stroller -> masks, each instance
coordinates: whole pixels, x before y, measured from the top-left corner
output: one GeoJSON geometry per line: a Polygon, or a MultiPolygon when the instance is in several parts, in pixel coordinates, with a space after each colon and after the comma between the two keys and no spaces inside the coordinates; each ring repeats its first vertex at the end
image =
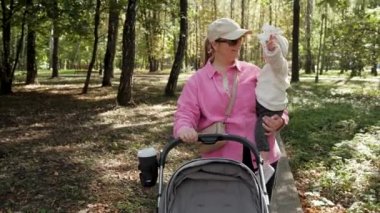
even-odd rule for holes
{"type": "MultiPolygon", "coordinates": [[[[159,180],[157,206],[157,213],[262,213],[269,213],[269,203],[263,175],[262,164],[258,164],[259,181],[255,174],[243,163],[232,160],[219,158],[196,159],[182,165],[171,177],[164,191],[163,182],[163,175],[166,158],[169,152],[181,142],[179,139],[174,139],[164,147],[160,154],[159,165],[159,180]]],[[[213,144],[221,140],[225,140],[238,142],[249,148],[259,162],[262,162],[257,151],[256,147],[252,146],[247,139],[234,135],[212,134],[199,135],[198,140],[205,144],[213,144]]]]}

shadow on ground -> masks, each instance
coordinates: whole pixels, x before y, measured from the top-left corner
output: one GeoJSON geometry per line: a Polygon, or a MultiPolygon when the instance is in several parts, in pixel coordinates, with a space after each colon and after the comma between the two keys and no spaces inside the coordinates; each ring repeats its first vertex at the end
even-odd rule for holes
{"type": "Polygon", "coordinates": [[[52,83],[48,80],[36,86],[30,86],[18,85],[14,87],[15,95],[0,96],[0,211],[77,211],[81,210],[92,211],[101,211],[148,212],[155,208],[155,189],[144,189],[139,185],[136,155],[138,149],[145,146],[153,146],[158,149],[164,145],[170,136],[172,116],[174,108],[175,98],[167,98],[161,95],[163,90],[160,85],[153,86],[151,80],[142,81],[135,86],[137,107],[127,108],[116,107],[115,103],[117,86],[106,88],[90,87],[88,95],[80,95],[82,84],[63,78],[52,83]]]}

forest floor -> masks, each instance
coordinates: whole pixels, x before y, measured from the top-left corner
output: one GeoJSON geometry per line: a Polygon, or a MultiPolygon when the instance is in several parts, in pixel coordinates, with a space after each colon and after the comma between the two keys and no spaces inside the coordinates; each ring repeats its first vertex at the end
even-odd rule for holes
{"type": "MultiPolygon", "coordinates": [[[[134,213],[153,212],[156,206],[157,187],[145,189],[140,185],[137,164],[137,150],[145,147],[152,146],[159,150],[167,143],[171,135],[172,124],[176,98],[166,98],[163,94],[168,74],[147,74],[135,73],[133,95],[136,106],[126,108],[116,106],[117,78],[113,87],[103,88],[99,86],[101,81],[100,76],[94,75],[87,95],[81,94],[85,76],[64,71],[58,79],[51,79],[46,75],[40,74],[38,85],[25,85],[17,80],[13,86],[14,95],[0,97],[0,212],[129,212],[134,213]]],[[[379,200],[380,136],[380,78],[366,77],[371,81],[339,80],[324,80],[317,84],[307,80],[294,84],[289,92],[289,109],[291,121],[282,134],[305,212],[378,212],[380,208],[379,200]]],[[[197,156],[193,150],[180,146],[170,153],[165,171],[166,181],[180,164],[197,156]]],[[[190,73],[180,74],[178,92],[190,73]]],[[[19,81],[25,76],[18,76],[19,81]]]]}

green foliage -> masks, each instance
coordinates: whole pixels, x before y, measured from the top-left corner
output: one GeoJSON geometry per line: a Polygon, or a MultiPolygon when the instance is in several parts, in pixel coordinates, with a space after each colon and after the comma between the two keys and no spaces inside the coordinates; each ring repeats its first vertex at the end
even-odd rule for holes
{"type": "MultiPolygon", "coordinates": [[[[362,1],[334,0],[315,0],[312,21],[311,45],[313,58],[315,62],[319,46],[320,17],[322,13],[326,13],[328,20],[326,35],[326,42],[324,46],[326,69],[359,70],[364,66],[372,66],[379,62],[379,34],[378,30],[380,13],[378,1],[374,0],[362,1]]],[[[50,39],[53,19],[57,19],[58,29],[60,33],[60,44],[59,57],[62,69],[64,64],[85,63],[89,60],[91,53],[94,7],[94,0],[60,0],[56,1],[44,0],[33,0],[32,17],[27,20],[37,30],[37,42],[36,46],[39,66],[45,68],[50,59],[50,39]],[[53,3],[57,1],[57,8],[53,3]]],[[[249,61],[253,61],[260,65],[262,60],[258,51],[258,42],[255,34],[260,31],[262,24],[269,21],[269,9],[268,4],[272,3],[272,13],[273,23],[282,28],[291,43],[292,19],[291,13],[292,1],[281,2],[264,0],[256,1],[245,1],[246,5],[242,6],[240,1],[232,1],[228,0],[218,1],[216,15],[214,11],[214,1],[190,0],[188,11],[189,25],[188,46],[186,55],[189,68],[195,61],[199,60],[202,53],[203,40],[206,36],[207,26],[215,17],[229,17],[232,9],[232,16],[239,24],[242,20],[241,11],[243,7],[246,13],[245,22],[246,26],[255,32],[247,41],[248,45],[246,49],[249,61]]],[[[146,67],[148,56],[155,58],[166,68],[170,68],[174,58],[176,45],[178,41],[179,22],[178,17],[179,8],[178,1],[170,0],[158,0],[152,1],[144,0],[139,2],[136,30],[136,58],[138,67],[146,67]]],[[[100,34],[98,61],[102,61],[104,50],[106,45],[108,1],[103,0],[101,21],[99,30],[100,34]]],[[[16,43],[20,33],[21,22],[25,1],[15,1],[15,8],[12,19],[12,45],[16,43]]],[[[127,0],[121,0],[118,6],[121,10],[118,41],[115,65],[119,68],[122,42],[121,36],[127,0]]],[[[305,8],[301,8],[300,30],[302,39],[304,32],[305,8]]],[[[306,45],[301,41],[300,46],[300,55],[304,57],[306,50],[306,45]]],[[[20,69],[25,68],[25,54],[21,54],[20,69]]],[[[15,51],[15,45],[12,46],[12,56],[15,51]]],[[[302,57],[300,62],[306,61],[302,57]]],[[[306,3],[300,6],[305,7],[306,3]]]]}
{"type": "MultiPolygon", "coordinates": [[[[372,1],[368,2],[364,1],[330,0],[316,1],[316,7],[314,7],[312,27],[312,51],[315,63],[319,50],[319,48],[322,44],[322,52],[325,56],[321,61],[324,65],[326,71],[330,69],[351,70],[351,75],[353,76],[362,74],[364,66],[372,66],[378,62],[380,56],[379,51],[379,36],[378,27],[380,23],[378,6],[372,1]],[[328,18],[326,30],[323,36],[326,36],[325,43],[320,44],[321,17],[323,13],[328,18]]],[[[306,55],[306,49],[301,47],[301,56],[306,55]]],[[[301,45],[306,47],[306,44],[302,43],[301,45]]]]}
{"type": "Polygon", "coordinates": [[[358,133],[352,140],[348,140],[335,144],[326,161],[326,170],[322,174],[319,182],[315,182],[322,190],[324,196],[328,197],[335,202],[345,201],[341,203],[346,206],[349,210],[356,211],[362,210],[373,211],[379,210],[380,206],[376,201],[376,197],[380,191],[380,185],[378,181],[380,177],[379,170],[380,161],[379,161],[378,157],[380,153],[380,144],[378,143],[380,139],[380,127],[369,128],[368,133],[358,133]],[[363,204],[360,208],[356,206],[359,202],[363,204]]]}
{"type": "Polygon", "coordinates": [[[282,135],[291,155],[291,165],[300,181],[307,177],[308,186],[307,191],[318,192],[322,196],[335,203],[339,203],[352,212],[368,212],[380,210],[376,197],[380,193],[379,177],[380,131],[380,92],[377,87],[376,83],[361,82],[356,79],[349,79],[345,81],[339,80],[334,82],[330,80],[318,85],[306,82],[293,85],[289,93],[290,103],[289,107],[291,120],[289,126],[283,131],[282,135]]]}

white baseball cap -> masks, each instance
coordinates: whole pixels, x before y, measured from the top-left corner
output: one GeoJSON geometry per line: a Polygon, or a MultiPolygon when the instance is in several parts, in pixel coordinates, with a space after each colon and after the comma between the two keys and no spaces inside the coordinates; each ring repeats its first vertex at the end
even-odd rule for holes
{"type": "Polygon", "coordinates": [[[230,40],[235,40],[247,34],[251,34],[253,32],[252,31],[245,29],[241,28],[240,25],[233,20],[228,18],[220,18],[211,23],[208,27],[207,37],[210,42],[212,42],[220,38],[230,40]]]}

